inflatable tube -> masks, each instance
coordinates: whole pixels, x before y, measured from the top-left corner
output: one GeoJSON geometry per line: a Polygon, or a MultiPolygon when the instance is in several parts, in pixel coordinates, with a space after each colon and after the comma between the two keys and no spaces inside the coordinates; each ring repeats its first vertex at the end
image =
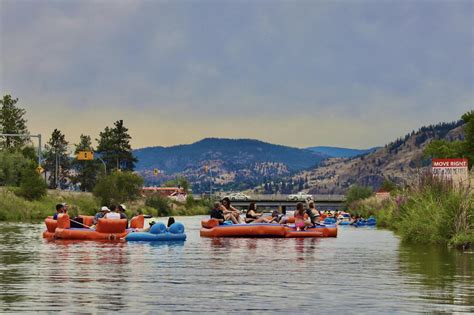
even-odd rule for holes
{"type": "Polygon", "coordinates": [[[57,228],[54,235],[55,239],[60,239],[83,240],[107,240],[114,241],[124,237],[130,232],[126,230],[120,233],[102,233],[97,231],[97,230],[85,228],[73,228],[67,229],[57,228]]]}
{"type": "Polygon", "coordinates": [[[305,231],[298,231],[292,226],[285,226],[277,224],[261,223],[255,224],[244,224],[222,225],[211,228],[201,228],[200,233],[201,237],[266,237],[270,238],[275,237],[279,238],[308,237],[337,237],[337,225],[323,226],[325,225],[310,228],[305,231]]]}
{"type": "Polygon", "coordinates": [[[172,234],[183,234],[185,229],[183,224],[179,222],[174,222],[168,229],[168,231],[172,234]]]}
{"type": "Polygon", "coordinates": [[[328,218],[325,218],[323,222],[325,223],[323,224],[334,224],[336,223],[336,219],[335,219],[331,217],[326,217],[328,218]]]}
{"type": "Polygon", "coordinates": [[[167,230],[166,226],[165,224],[161,222],[157,222],[150,228],[149,232],[152,234],[161,234],[166,232],[167,230]]]}
{"type": "MultiPolygon", "coordinates": [[[[87,228],[70,228],[70,222],[68,214],[63,214],[58,217],[58,220],[54,220],[49,217],[45,220],[47,230],[43,232],[43,238],[54,239],[91,240],[118,240],[126,236],[133,229],[126,229],[127,219],[105,219],[103,218],[99,219],[95,229],[87,228]]],[[[83,221],[86,221],[85,226],[93,220],[93,216],[83,216],[83,221]]]]}
{"type": "Polygon", "coordinates": [[[345,226],[349,225],[352,223],[349,221],[339,221],[338,225],[345,226]]]}
{"type": "Polygon", "coordinates": [[[45,218],[46,229],[47,227],[47,232],[54,233],[57,227],[57,220],[53,220],[52,218],[47,218],[46,220],[45,218]]]}
{"type": "Polygon", "coordinates": [[[132,232],[134,233],[129,233],[125,238],[126,241],[133,241],[156,242],[161,242],[168,241],[166,242],[181,241],[185,241],[186,239],[186,234],[182,233],[183,234],[175,234],[167,232],[159,234],[154,234],[146,232],[132,232]]]}
{"type": "Polygon", "coordinates": [[[94,216],[79,215],[79,217],[83,219],[83,224],[88,226],[92,226],[94,223],[94,216]]]}
{"type": "Polygon", "coordinates": [[[140,215],[133,217],[130,221],[130,228],[138,229],[142,229],[144,226],[145,219],[144,221],[144,215],[140,215]]]}

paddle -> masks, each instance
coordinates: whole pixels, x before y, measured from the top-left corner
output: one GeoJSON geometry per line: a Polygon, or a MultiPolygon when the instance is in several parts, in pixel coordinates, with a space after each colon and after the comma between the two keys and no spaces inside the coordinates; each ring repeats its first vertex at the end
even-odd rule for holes
{"type": "Polygon", "coordinates": [[[87,228],[92,229],[92,228],[80,222],[76,221],[72,219],[70,219],[70,221],[83,226],[87,228]]]}

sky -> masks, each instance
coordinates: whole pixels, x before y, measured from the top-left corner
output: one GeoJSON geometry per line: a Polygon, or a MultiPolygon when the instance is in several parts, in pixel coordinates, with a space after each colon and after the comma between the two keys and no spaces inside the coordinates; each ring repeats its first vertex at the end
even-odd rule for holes
{"type": "Polygon", "coordinates": [[[383,145],[423,125],[458,120],[463,113],[474,108],[474,1],[399,0],[279,1],[260,0],[128,1],[121,0],[79,1],[0,0],[0,93],[19,97],[19,106],[26,109],[29,131],[49,138],[54,127],[60,129],[71,143],[78,143],[80,133],[97,137],[100,131],[121,118],[129,129],[133,148],[191,143],[206,137],[235,138],[250,138],[297,147],[324,145],[362,148],[383,145]]]}

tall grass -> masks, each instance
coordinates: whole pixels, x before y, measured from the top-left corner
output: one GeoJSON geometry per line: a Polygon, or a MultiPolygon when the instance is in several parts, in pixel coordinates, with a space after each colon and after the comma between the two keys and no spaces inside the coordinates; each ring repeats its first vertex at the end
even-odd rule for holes
{"type": "Polygon", "coordinates": [[[350,206],[357,214],[374,214],[377,218],[378,225],[394,230],[405,241],[416,243],[447,243],[454,246],[465,248],[474,245],[474,195],[470,187],[456,187],[449,182],[441,180],[428,174],[423,174],[416,185],[387,200],[381,201],[372,198],[354,203],[350,206]]]}
{"type": "Polygon", "coordinates": [[[71,215],[83,214],[86,215],[94,215],[99,206],[98,200],[91,195],[78,193],[74,194],[64,194],[53,192],[55,191],[50,192],[44,197],[39,200],[30,201],[18,196],[13,192],[14,188],[2,188],[0,191],[0,221],[16,221],[31,222],[43,220],[46,217],[55,213],[55,208],[56,204],[65,202],[69,204],[69,211],[71,215]]]}

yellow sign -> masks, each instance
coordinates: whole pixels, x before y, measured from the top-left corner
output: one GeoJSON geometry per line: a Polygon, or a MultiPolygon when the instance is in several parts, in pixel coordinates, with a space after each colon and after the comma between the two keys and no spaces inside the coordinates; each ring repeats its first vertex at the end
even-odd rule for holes
{"type": "Polygon", "coordinates": [[[40,174],[44,172],[44,169],[40,166],[39,165],[36,169],[36,171],[39,175],[40,174]]]}
{"type": "Polygon", "coordinates": [[[155,177],[156,176],[158,175],[160,171],[158,169],[154,169],[153,173],[155,177]]]}
{"type": "Polygon", "coordinates": [[[77,160],[92,160],[94,159],[94,155],[93,151],[79,151],[77,155],[77,160]]]}

